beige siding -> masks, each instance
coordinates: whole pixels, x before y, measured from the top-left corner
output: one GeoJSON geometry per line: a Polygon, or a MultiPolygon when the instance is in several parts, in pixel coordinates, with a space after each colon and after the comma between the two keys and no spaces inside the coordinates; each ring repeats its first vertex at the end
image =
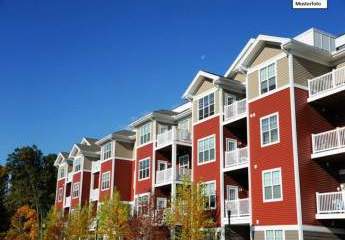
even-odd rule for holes
{"type": "Polygon", "coordinates": [[[127,143],[116,141],[116,146],[115,151],[116,157],[123,158],[127,158],[132,159],[133,157],[133,151],[134,145],[130,143],[127,143]]]}
{"type": "Polygon", "coordinates": [[[204,80],[196,92],[195,95],[198,95],[204,92],[213,88],[214,86],[212,82],[208,80],[204,80]]]}
{"type": "Polygon", "coordinates": [[[270,45],[266,45],[268,46],[265,46],[261,52],[260,52],[251,65],[251,67],[253,67],[262,63],[268,60],[273,57],[278,55],[283,52],[279,47],[270,45]]]}
{"type": "Polygon", "coordinates": [[[293,64],[294,78],[294,82],[301,85],[308,86],[308,79],[311,79],[331,71],[331,68],[302,58],[296,57],[294,57],[293,64]]]}
{"type": "Polygon", "coordinates": [[[234,77],[233,79],[241,82],[245,82],[246,80],[246,75],[242,73],[237,73],[234,77]]]}
{"type": "Polygon", "coordinates": [[[254,238],[252,239],[257,240],[265,240],[265,235],[264,231],[255,231],[254,234],[254,238]]]}
{"type": "Polygon", "coordinates": [[[84,169],[85,170],[91,170],[91,160],[85,157],[84,160],[84,167],[83,165],[84,169]]]}
{"type": "Polygon", "coordinates": [[[345,62],[339,64],[338,63],[337,68],[345,67],[345,62]]]}
{"type": "Polygon", "coordinates": [[[296,230],[288,230],[286,231],[285,232],[285,240],[297,240],[298,238],[298,231],[296,230]]]}
{"type": "MultiPolygon", "coordinates": [[[[289,58],[285,57],[281,59],[280,59],[276,62],[277,66],[277,88],[279,88],[285,86],[289,83],[289,72],[288,59],[289,58]]],[[[248,76],[248,98],[249,100],[259,96],[260,94],[259,72],[259,70],[252,72],[248,76]]]]}
{"type": "MultiPolygon", "coordinates": [[[[196,94],[195,99],[196,100],[193,100],[192,112],[193,120],[194,123],[198,121],[198,97],[196,94]]],[[[219,107],[220,109],[219,102],[219,97],[220,91],[218,90],[217,89],[214,93],[215,109],[215,115],[219,113],[219,107]]]]}

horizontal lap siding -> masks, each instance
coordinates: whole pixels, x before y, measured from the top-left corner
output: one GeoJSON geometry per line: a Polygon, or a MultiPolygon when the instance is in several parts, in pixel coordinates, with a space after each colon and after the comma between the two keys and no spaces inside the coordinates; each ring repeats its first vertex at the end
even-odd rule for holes
{"type": "Polygon", "coordinates": [[[204,182],[216,180],[216,198],[217,199],[216,214],[217,223],[220,224],[220,134],[219,130],[220,125],[219,120],[220,122],[219,116],[210,119],[204,122],[198,124],[194,126],[193,137],[193,174],[195,182],[204,182]],[[209,136],[214,134],[215,140],[215,157],[216,161],[206,164],[198,166],[198,140],[209,136]]]}
{"type": "Polygon", "coordinates": [[[296,106],[296,116],[297,130],[298,150],[300,179],[302,210],[303,224],[319,224],[315,218],[316,210],[316,192],[324,192],[337,191],[338,182],[324,170],[315,160],[311,159],[312,149],[311,133],[317,133],[333,129],[332,125],[327,122],[314,108],[307,103],[308,94],[307,91],[299,88],[295,88],[296,106]]]}
{"type": "Polygon", "coordinates": [[[134,171],[133,166],[133,161],[123,160],[119,159],[115,159],[115,187],[120,193],[122,202],[123,201],[132,201],[133,199],[132,195],[133,171],[134,171]]]}
{"type": "Polygon", "coordinates": [[[82,193],[81,200],[82,204],[85,204],[89,202],[90,193],[91,179],[91,172],[83,172],[82,193]]]}
{"type": "Polygon", "coordinates": [[[153,145],[152,143],[138,148],[137,149],[136,170],[137,171],[133,174],[136,174],[136,194],[151,192],[152,188],[152,184],[153,178],[152,180],[153,172],[152,164],[153,162],[153,145]],[[138,170],[139,166],[138,164],[140,160],[144,159],[146,158],[150,158],[150,178],[142,181],[139,181],[138,176],[138,170]]]}
{"type": "Polygon", "coordinates": [[[110,172],[111,180],[109,181],[112,181],[113,177],[112,171],[113,167],[112,165],[113,163],[113,159],[107,161],[105,161],[101,163],[100,170],[99,187],[100,195],[100,201],[104,201],[105,199],[110,197],[110,189],[102,191],[101,189],[102,181],[102,177],[103,173],[110,172]]]}
{"type": "Polygon", "coordinates": [[[59,179],[57,183],[56,195],[56,199],[55,206],[60,209],[63,208],[63,200],[64,201],[66,196],[64,195],[65,189],[65,178],[61,179],[59,179]],[[60,202],[58,202],[59,187],[60,188],[64,189],[63,190],[62,201],[60,202]]]}
{"type": "Polygon", "coordinates": [[[256,115],[253,117],[249,118],[250,142],[250,153],[251,161],[250,160],[252,188],[251,190],[252,202],[252,220],[254,225],[282,225],[297,224],[297,219],[294,166],[292,142],[291,112],[290,97],[290,89],[288,88],[253,102],[249,104],[249,115],[256,115]],[[283,201],[268,203],[263,203],[262,175],[262,171],[275,168],[281,168],[282,174],[282,179],[283,201]],[[280,143],[261,148],[260,127],[260,118],[276,112],[279,112],[280,139],[280,143]]]}
{"type": "Polygon", "coordinates": [[[79,200],[79,198],[73,198],[73,184],[79,182],[80,182],[80,193],[78,194],[81,194],[82,187],[81,176],[81,172],[77,172],[79,173],[75,173],[73,176],[71,188],[71,207],[74,208],[78,207],[80,203],[79,200]]]}

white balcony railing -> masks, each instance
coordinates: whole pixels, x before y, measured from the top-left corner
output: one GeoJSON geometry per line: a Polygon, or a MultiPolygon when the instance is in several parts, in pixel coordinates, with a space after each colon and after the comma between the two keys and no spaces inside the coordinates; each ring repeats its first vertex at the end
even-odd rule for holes
{"type": "MultiPolygon", "coordinates": [[[[172,172],[172,168],[166,168],[168,169],[157,171],[156,172],[156,185],[163,185],[172,183],[173,177],[172,172]]],[[[180,168],[176,169],[176,181],[180,181],[183,180],[184,177],[190,177],[191,175],[191,169],[183,168],[180,168]]]]}
{"type": "Polygon", "coordinates": [[[226,209],[225,213],[225,217],[228,217],[228,211],[226,210],[230,210],[231,212],[231,217],[246,217],[250,216],[249,205],[249,199],[247,198],[243,199],[231,200],[226,200],[225,203],[226,209]]]}
{"type": "Polygon", "coordinates": [[[231,121],[245,116],[247,112],[247,100],[245,99],[241,99],[243,100],[236,101],[229,105],[224,106],[224,121],[231,121]]]}
{"type": "Polygon", "coordinates": [[[173,142],[174,141],[186,142],[191,143],[191,132],[186,129],[178,129],[174,127],[173,128],[169,130],[164,132],[157,135],[157,147],[159,147],[167,145],[173,142]]]}
{"type": "Polygon", "coordinates": [[[345,214],[345,191],[341,191],[339,192],[320,193],[316,193],[317,213],[318,214],[322,215],[323,214],[345,214]]]}
{"type": "Polygon", "coordinates": [[[92,161],[91,168],[92,173],[99,172],[100,170],[100,161],[92,161]]]}
{"type": "Polygon", "coordinates": [[[337,128],[333,130],[317,134],[312,134],[312,143],[313,153],[315,154],[332,150],[340,149],[345,147],[345,127],[341,127],[343,128],[337,128]]]}
{"type": "Polygon", "coordinates": [[[224,168],[238,167],[244,165],[248,163],[248,147],[243,147],[245,148],[239,148],[235,150],[231,151],[226,151],[225,154],[224,164],[224,168]]]}
{"type": "Polygon", "coordinates": [[[315,78],[308,81],[309,97],[316,97],[321,96],[321,95],[326,93],[331,90],[334,90],[340,87],[345,86],[345,67],[341,67],[343,68],[336,69],[331,72],[328,73],[315,78]]]}
{"type": "Polygon", "coordinates": [[[90,192],[90,201],[98,201],[99,199],[99,190],[98,188],[96,189],[91,189],[90,192]]]}
{"type": "Polygon", "coordinates": [[[64,208],[70,207],[71,205],[71,196],[67,197],[65,197],[64,208]]]}

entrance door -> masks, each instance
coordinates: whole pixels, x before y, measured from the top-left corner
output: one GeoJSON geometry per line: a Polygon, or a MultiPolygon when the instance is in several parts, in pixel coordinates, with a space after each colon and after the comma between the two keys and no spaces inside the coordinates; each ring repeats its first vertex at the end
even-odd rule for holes
{"type": "Polygon", "coordinates": [[[227,185],[227,200],[237,200],[238,198],[238,186],[227,185]]]}
{"type": "Polygon", "coordinates": [[[237,140],[235,139],[227,138],[226,141],[226,151],[233,151],[237,149],[237,140]]]}

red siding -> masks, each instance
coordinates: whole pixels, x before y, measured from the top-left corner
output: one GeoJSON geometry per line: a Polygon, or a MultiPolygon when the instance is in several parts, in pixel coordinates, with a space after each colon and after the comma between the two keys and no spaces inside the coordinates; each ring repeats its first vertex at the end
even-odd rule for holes
{"type": "Polygon", "coordinates": [[[83,172],[82,186],[82,190],[81,203],[84,204],[88,203],[89,201],[90,194],[91,178],[91,172],[83,172]]]}
{"type": "Polygon", "coordinates": [[[64,194],[63,193],[61,202],[58,202],[58,198],[59,188],[62,188],[64,192],[65,182],[65,178],[62,179],[60,179],[57,181],[56,196],[56,200],[55,204],[57,208],[62,209],[63,207],[63,202],[65,198],[64,194]]]}
{"type": "Polygon", "coordinates": [[[133,199],[132,195],[133,173],[134,169],[133,168],[133,161],[117,159],[115,161],[115,183],[116,189],[120,192],[121,198],[121,200],[126,201],[130,201],[133,199]]]}
{"type": "Polygon", "coordinates": [[[213,118],[204,122],[198,124],[194,126],[193,138],[193,174],[195,182],[204,182],[216,180],[216,194],[217,204],[215,216],[216,216],[216,220],[219,225],[220,221],[220,133],[219,129],[220,125],[220,121],[219,116],[213,118]],[[198,154],[197,149],[198,139],[204,138],[211,135],[215,135],[215,143],[216,141],[215,147],[216,151],[215,158],[216,156],[216,161],[206,164],[198,166],[197,159],[198,154]]]}
{"type": "Polygon", "coordinates": [[[303,220],[303,224],[319,224],[315,218],[316,210],[316,192],[326,192],[337,191],[337,186],[339,185],[336,180],[323,169],[320,166],[315,160],[311,159],[312,147],[311,138],[311,134],[325,131],[335,128],[330,124],[312,107],[307,102],[308,92],[299,88],[295,88],[296,106],[296,113],[298,145],[299,153],[298,151],[299,161],[300,181],[302,206],[303,220]]]}
{"type": "Polygon", "coordinates": [[[110,197],[110,189],[102,191],[101,188],[102,174],[106,172],[110,171],[111,180],[112,182],[113,177],[112,170],[112,166],[113,160],[109,160],[101,163],[100,172],[100,180],[99,178],[100,184],[99,183],[100,187],[99,189],[100,193],[100,201],[102,201],[109,197],[110,197]]]}
{"type": "MultiPolygon", "coordinates": [[[[79,201],[79,197],[77,198],[73,198],[73,184],[79,182],[80,182],[80,190],[82,189],[81,176],[81,172],[76,172],[78,173],[74,173],[73,177],[71,192],[71,207],[74,208],[78,207],[80,203],[79,201]]],[[[80,193],[81,195],[81,190],[80,193]]]]}
{"type": "Polygon", "coordinates": [[[152,184],[152,170],[153,150],[153,145],[152,143],[138,148],[137,151],[136,168],[136,172],[133,174],[136,174],[136,194],[146,193],[147,192],[151,192],[152,184]],[[139,181],[138,178],[138,166],[139,160],[145,159],[146,158],[150,158],[150,178],[145,180],[139,181]]]}
{"type": "Polygon", "coordinates": [[[252,220],[254,225],[282,225],[297,224],[297,217],[294,172],[294,165],[292,143],[291,113],[290,96],[290,89],[285,89],[249,104],[249,114],[255,114],[255,117],[249,118],[250,136],[251,177],[252,185],[252,220]],[[267,203],[263,203],[262,176],[262,171],[279,167],[282,169],[282,177],[283,201],[267,203]],[[260,137],[260,118],[276,112],[279,112],[280,139],[280,143],[262,148],[260,137]]]}

